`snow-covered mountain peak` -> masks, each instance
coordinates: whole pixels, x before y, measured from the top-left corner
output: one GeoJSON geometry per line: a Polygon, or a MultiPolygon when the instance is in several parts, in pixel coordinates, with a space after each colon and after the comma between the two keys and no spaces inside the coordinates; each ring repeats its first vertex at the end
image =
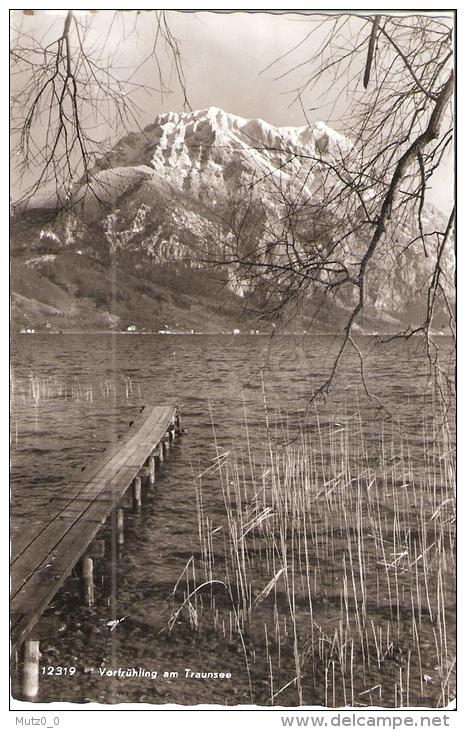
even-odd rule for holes
{"type": "MultiPolygon", "coordinates": [[[[309,169],[310,160],[314,157],[314,165],[322,158],[340,157],[342,149],[347,149],[348,141],[324,122],[300,126],[277,126],[259,118],[246,118],[211,106],[203,109],[186,112],[162,112],[142,132],[133,132],[119,140],[111,151],[97,163],[95,171],[95,187],[99,188],[99,199],[110,204],[146,179],[156,184],[169,185],[204,202],[217,200],[218,196],[234,194],[244,185],[258,179],[264,180],[265,190],[258,193],[268,195],[267,184],[279,177],[282,184],[293,185],[310,195],[315,172],[309,169]]],[[[77,197],[83,199],[87,210],[92,196],[78,190],[77,197]]],[[[97,202],[92,208],[98,208],[97,202]]]]}
{"type": "Polygon", "coordinates": [[[152,134],[157,131],[157,137],[161,139],[165,135],[177,131],[176,137],[188,146],[194,146],[207,131],[217,140],[222,141],[228,139],[237,146],[249,146],[267,149],[284,150],[291,149],[299,153],[300,148],[309,153],[309,146],[314,147],[323,136],[327,137],[332,144],[340,148],[347,147],[348,141],[340,134],[321,121],[312,125],[294,126],[276,126],[260,118],[246,118],[227,112],[215,106],[184,113],[167,112],[158,115],[153,124],[146,128],[145,132],[152,134]]]}
{"type": "MultiPolygon", "coordinates": [[[[147,142],[144,149],[151,152],[150,159],[135,158],[132,164],[149,164],[157,175],[179,188],[204,198],[234,188],[248,176],[280,173],[284,177],[297,178],[302,163],[312,157],[340,157],[343,151],[348,149],[348,142],[344,137],[323,122],[298,127],[290,126],[277,126],[259,118],[248,119],[228,112],[214,106],[203,109],[181,113],[167,112],[159,114],[152,124],[145,128],[144,133],[147,142]],[[293,165],[283,165],[292,155],[293,165]]],[[[121,164],[118,160],[112,160],[112,165],[121,164]]]]}
{"type": "MultiPolygon", "coordinates": [[[[109,261],[127,267],[124,279],[129,308],[114,316],[151,325],[173,296],[163,298],[154,282],[163,280],[156,267],[169,265],[176,268],[175,289],[186,313],[197,296],[203,300],[205,280],[185,299],[184,285],[197,277],[205,261],[220,261],[231,246],[239,245],[238,256],[251,250],[258,254],[259,267],[273,256],[289,256],[288,240],[302,261],[316,261],[329,244],[347,270],[351,272],[368,244],[358,232],[341,240],[341,225],[360,225],[359,211],[341,205],[338,190],[340,176],[330,174],[346,151],[352,151],[356,168],[358,157],[350,141],[322,120],[308,125],[279,127],[261,119],[248,119],[214,107],[183,113],[162,113],[141,132],[128,134],[96,166],[91,186],[75,184],[76,207],[57,218],[52,199],[44,195],[26,211],[15,211],[18,247],[25,252],[24,275],[38,277],[40,268],[53,273],[55,281],[70,271],[65,291],[82,291],[84,300],[95,295],[96,305],[108,308],[112,295],[103,288],[109,261]],[[79,268],[79,280],[73,279],[73,268],[59,260],[70,251],[76,251],[76,265],[93,267],[98,260],[99,276],[88,276],[93,289],[82,286],[86,277],[79,268]],[[141,290],[137,286],[142,275],[149,277],[141,290]],[[189,269],[190,277],[177,278],[189,269]]],[[[368,302],[391,324],[424,315],[425,303],[420,295],[435,263],[434,239],[426,239],[427,258],[422,251],[422,245],[406,245],[418,233],[395,221],[374,265],[368,287],[368,302]]],[[[219,279],[241,296],[251,293],[261,298],[268,285],[267,275],[249,278],[233,264],[218,269],[219,279]]],[[[332,298],[328,317],[332,320],[334,306],[344,311],[354,305],[346,288],[336,301],[332,298]]],[[[444,269],[453,280],[454,260],[452,253],[444,269]]],[[[423,220],[428,231],[428,219],[438,217],[425,206],[423,220]]],[[[375,192],[367,189],[361,192],[367,206],[375,192]]],[[[445,222],[432,224],[437,231],[446,226],[445,222]]],[[[31,288],[30,299],[35,302],[35,288],[31,288]]]]}

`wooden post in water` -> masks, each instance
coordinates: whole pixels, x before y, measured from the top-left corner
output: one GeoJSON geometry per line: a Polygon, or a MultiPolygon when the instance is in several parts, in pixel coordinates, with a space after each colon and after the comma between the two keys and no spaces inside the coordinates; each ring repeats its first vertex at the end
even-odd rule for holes
{"type": "Polygon", "coordinates": [[[175,419],[175,431],[178,436],[181,435],[182,430],[181,429],[181,423],[179,414],[176,414],[175,419]]]}
{"type": "Polygon", "coordinates": [[[141,480],[141,482],[145,484],[148,482],[149,476],[149,468],[144,466],[139,470],[138,475],[141,480]]]}
{"type": "Polygon", "coordinates": [[[93,559],[87,554],[82,557],[82,559],[83,589],[84,587],[84,598],[87,606],[91,608],[94,604],[94,582],[93,559]]]}
{"type": "Polygon", "coordinates": [[[21,666],[20,659],[20,653],[17,647],[16,649],[12,649],[11,656],[11,664],[12,672],[18,679],[19,675],[21,666]]]}
{"type": "Polygon", "coordinates": [[[148,461],[149,477],[149,485],[152,486],[155,484],[155,460],[154,456],[150,456],[148,461]]]}
{"type": "Polygon", "coordinates": [[[37,697],[39,690],[39,667],[40,653],[38,640],[26,640],[24,644],[24,655],[22,673],[22,693],[25,699],[29,700],[33,700],[37,697]]]}
{"type": "Polygon", "coordinates": [[[131,509],[132,509],[133,505],[133,491],[130,489],[128,489],[123,496],[120,501],[120,506],[124,508],[131,509]]]}
{"type": "Polygon", "coordinates": [[[121,508],[117,508],[116,513],[116,518],[117,540],[117,544],[121,546],[124,544],[124,510],[121,508]]]}
{"type": "Polygon", "coordinates": [[[164,459],[164,452],[165,454],[162,441],[158,444],[157,451],[159,463],[163,463],[164,459]]]}
{"type": "Polygon", "coordinates": [[[133,505],[135,510],[141,509],[142,504],[142,482],[140,477],[136,477],[133,482],[133,505]]]}
{"type": "Polygon", "coordinates": [[[105,553],[105,540],[100,538],[95,538],[92,542],[88,547],[86,553],[90,558],[95,559],[100,559],[104,557],[105,553]]]}

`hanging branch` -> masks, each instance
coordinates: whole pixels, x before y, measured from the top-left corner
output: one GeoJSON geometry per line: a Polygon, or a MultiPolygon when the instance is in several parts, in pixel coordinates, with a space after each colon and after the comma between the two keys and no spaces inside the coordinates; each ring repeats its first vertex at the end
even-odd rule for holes
{"type": "Polygon", "coordinates": [[[127,33],[125,25],[126,12],[117,10],[110,21],[105,42],[99,45],[91,38],[95,13],[82,17],[68,9],[60,34],[50,42],[50,32],[41,41],[29,35],[21,23],[13,32],[14,41],[11,48],[12,70],[11,132],[13,140],[17,140],[16,157],[18,181],[24,185],[20,201],[26,202],[40,191],[54,189],[57,209],[75,204],[74,191],[81,187],[81,195],[92,195],[99,203],[101,194],[95,180],[95,166],[114,146],[116,138],[136,129],[142,132],[139,121],[142,112],[135,98],[138,93],[169,93],[161,68],[162,55],[172,62],[177,82],[183,94],[185,105],[189,106],[179,43],[172,32],[165,10],[143,15],[154,25],[152,50],[134,70],[129,67],[126,78],[122,78],[119,70],[120,58],[130,37],[137,32],[140,14],[136,13],[133,28],[127,33]],[[158,71],[160,89],[135,81],[137,72],[152,62],[158,71]],[[110,35],[121,37],[122,43],[106,43],[110,35]]]}
{"type": "Polygon", "coordinates": [[[366,63],[363,82],[364,88],[367,89],[369,82],[374,53],[376,43],[377,33],[378,27],[380,22],[381,16],[375,16],[372,24],[372,28],[369,43],[366,63]]]}

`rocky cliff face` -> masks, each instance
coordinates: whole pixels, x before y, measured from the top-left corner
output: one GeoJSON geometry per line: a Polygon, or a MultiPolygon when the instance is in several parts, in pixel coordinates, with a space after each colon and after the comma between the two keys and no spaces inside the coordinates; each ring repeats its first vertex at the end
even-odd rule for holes
{"type": "MultiPolygon", "coordinates": [[[[43,195],[26,210],[16,210],[13,221],[13,250],[17,275],[13,282],[15,312],[22,323],[37,327],[32,301],[62,311],[63,326],[126,327],[132,324],[157,330],[169,318],[171,328],[220,329],[238,321],[245,295],[260,305],[260,291],[267,277],[249,274],[235,264],[217,266],[232,251],[267,261],[267,256],[287,254],[291,229],[283,223],[292,203],[295,207],[292,243],[300,256],[311,245],[317,253],[330,244],[337,217],[344,214],[328,193],[325,161],[336,161],[351,153],[351,142],[321,122],[312,126],[277,128],[261,120],[249,120],[212,108],[185,114],[163,113],[142,132],[129,134],[99,163],[90,186],[74,186],[72,210],[57,215],[52,200],[43,195]]],[[[422,315],[423,295],[438,243],[434,236],[404,251],[404,246],[412,232],[394,221],[389,244],[375,261],[368,288],[368,329],[392,329],[422,315]]],[[[337,325],[353,302],[351,292],[342,292],[317,317],[318,326],[337,325]]],[[[353,238],[339,256],[345,265],[352,266],[366,242],[353,238]]],[[[425,208],[424,225],[443,229],[445,222],[437,211],[425,208]]],[[[452,276],[453,258],[449,256],[446,274],[452,276]]],[[[447,317],[438,314],[440,327],[447,317]]]]}

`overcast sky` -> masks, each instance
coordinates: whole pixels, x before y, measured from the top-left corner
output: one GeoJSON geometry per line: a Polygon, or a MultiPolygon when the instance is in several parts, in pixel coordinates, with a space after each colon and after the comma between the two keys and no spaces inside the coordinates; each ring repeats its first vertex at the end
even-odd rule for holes
{"type": "MultiPolygon", "coordinates": [[[[293,97],[289,92],[309,75],[310,67],[307,61],[323,34],[323,30],[300,45],[317,19],[301,14],[246,13],[180,12],[169,11],[167,15],[171,30],[179,42],[186,78],[186,90],[193,110],[213,106],[249,118],[259,117],[278,126],[306,125],[306,119],[299,104],[289,105],[293,97]],[[267,70],[267,66],[298,45],[297,49],[267,70]],[[303,64],[291,74],[276,78],[298,64],[303,64]]],[[[113,15],[112,11],[99,11],[92,18],[92,29],[88,40],[98,48],[104,44],[109,51],[115,49],[118,53],[122,67],[115,70],[124,77],[129,67],[136,67],[147,57],[153,42],[155,25],[153,13],[142,12],[136,17],[135,13],[120,12],[109,35],[108,30],[113,15]]],[[[309,122],[322,120],[344,133],[345,126],[342,120],[348,101],[329,75],[320,80],[317,93],[303,100],[309,122]]],[[[136,97],[141,110],[139,124],[144,127],[161,111],[183,111],[183,95],[175,78],[170,78],[170,59],[160,45],[158,56],[164,80],[170,80],[171,94],[163,97],[156,93],[138,93],[136,97]]],[[[35,11],[34,16],[23,16],[19,10],[12,14],[13,26],[21,21],[24,29],[36,38],[55,39],[63,25],[63,15],[57,15],[60,11],[47,12],[35,11]]],[[[441,209],[448,210],[452,200],[452,155],[442,165],[437,179],[432,181],[433,191],[429,197],[441,209]]],[[[134,78],[144,86],[159,86],[156,70],[152,63],[146,63],[134,78]]]]}

